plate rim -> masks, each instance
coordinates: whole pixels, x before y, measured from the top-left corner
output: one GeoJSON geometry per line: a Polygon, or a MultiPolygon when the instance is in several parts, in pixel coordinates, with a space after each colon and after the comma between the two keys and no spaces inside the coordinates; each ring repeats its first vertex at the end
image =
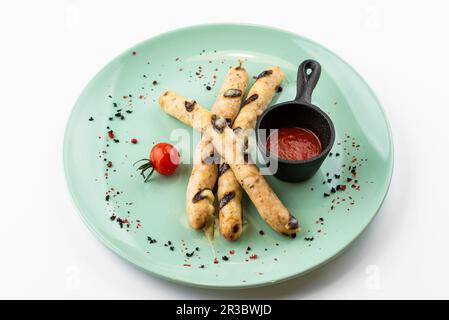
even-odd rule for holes
{"type": "Polygon", "coordinates": [[[376,94],[359,72],[337,54],[326,47],[315,41],[291,31],[280,28],[259,24],[244,23],[211,23],[197,24],[171,29],[139,42],[126,49],[105,64],[88,82],[82,89],[74,104],[67,120],[64,132],[62,159],[63,163],[66,186],[69,193],[72,204],[83,222],[101,243],[122,259],[130,263],[135,267],[160,279],[167,280],[171,282],[192,287],[211,289],[246,289],[267,286],[287,281],[304,275],[322,267],[340,255],[354,243],[366,229],[377,215],[385,200],[391,184],[394,167],[394,142],[391,127],[384,108],[376,94]],[[299,272],[294,272],[287,275],[278,276],[271,280],[267,280],[253,283],[244,283],[237,285],[232,285],[209,283],[200,283],[172,277],[149,269],[103,236],[100,231],[95,228],[84,214],[79,201],[75,195],[68,168],[68,149],[69,131],[76,108],[81,98],[83,92],[106,70],[109,65],[118,60],[123,56],[128,53],[131,48],[137,47],[147,42],[153,41],[180,32],[184,32],[202,28],[217,27],[248,27],[257,29],[274,31],[283,33],[310,43],[324,50],[334,56],[353,72],[366,87],[379,107],[382,117],[385,122],[387,128],[389,145],[389,163],[387,175],[387,180],[383,185],[383,195],[378,204],[373,215],[362,229],[345,245],[339,250],[324,258],[322,262],[306,270],[299,272]]]}

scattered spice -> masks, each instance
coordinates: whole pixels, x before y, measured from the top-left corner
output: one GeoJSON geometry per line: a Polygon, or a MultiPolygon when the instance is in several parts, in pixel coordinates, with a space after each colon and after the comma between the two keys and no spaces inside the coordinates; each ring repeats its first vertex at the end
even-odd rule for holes
{"type": "Polygon", "coordinates": [[[147,236],[147,240],[148,240],[150,244],[153,244],[157,242],[156,239],[151,238],[153,237],[147,236]]]}

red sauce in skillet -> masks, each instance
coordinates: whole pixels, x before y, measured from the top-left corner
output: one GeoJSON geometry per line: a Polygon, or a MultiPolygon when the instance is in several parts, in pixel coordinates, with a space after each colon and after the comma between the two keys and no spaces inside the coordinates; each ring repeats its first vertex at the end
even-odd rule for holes
{"type": "Polygon", "coordinates": [[[286,160],[306,160],[318,155],[322,150],[321,144],[319,138],[311,131],[307,129],[296,127],[291,127],[289,128],[282,128],[278,129],[278,139],[273,138],[273,134],[268,137],[267,142],[267,148],[273,155],[286,160]]]}

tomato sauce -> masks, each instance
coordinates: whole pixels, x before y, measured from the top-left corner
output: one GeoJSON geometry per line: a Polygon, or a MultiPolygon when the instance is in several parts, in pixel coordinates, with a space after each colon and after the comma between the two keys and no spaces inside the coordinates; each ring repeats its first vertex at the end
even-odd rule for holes
{"type": "Polygon", "coordinates": [[[306,160],[318,155],[322,150],[321,144],[319,138],[311,131],[307,129],[296,127],[292,127],[288,128],[281,128],[277,130],[278,139],[273,138],[273,134],[268,137],[267,142],[267,150],[271,152],[271,154],[286,160],[306,160]]]}

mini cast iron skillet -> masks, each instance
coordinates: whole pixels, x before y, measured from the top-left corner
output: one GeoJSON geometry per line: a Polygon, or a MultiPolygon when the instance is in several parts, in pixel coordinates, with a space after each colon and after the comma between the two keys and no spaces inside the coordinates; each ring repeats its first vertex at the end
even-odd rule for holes
{"type": "Polygon", "coordinates": [[[274,105],[267,109],[263,113],[259,118],[257,124],[257,134],[258,146],[264,156],[270,171],[278,178],[285,181],[294,182],[303,181],[313,176],[317,171],[325,159],[332,147],[335,139],[335,132],[333,124],[329,116],[316,106],[311,103],[311,99],[312,93],[319,79],[321,71],[321,67],[319,63],[313,60],[306,60],[299,65],[297,76],[297,94],[295,100],[274,105]],[[321,153],[314,157],[307,160],[286,160],[269,154],[266,148],[266,142],[271,130],[288,127],[299,127],[311,130],[319,138],[322,149],[321,153]],[[278,162],[277,170],[273,164],[273,160],[278,162]]]}

